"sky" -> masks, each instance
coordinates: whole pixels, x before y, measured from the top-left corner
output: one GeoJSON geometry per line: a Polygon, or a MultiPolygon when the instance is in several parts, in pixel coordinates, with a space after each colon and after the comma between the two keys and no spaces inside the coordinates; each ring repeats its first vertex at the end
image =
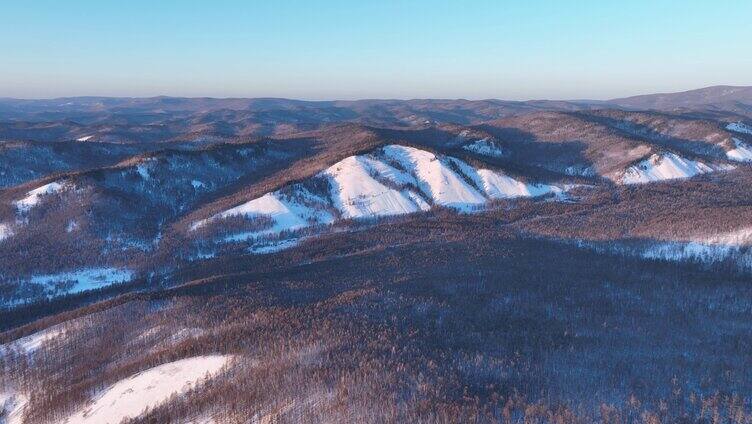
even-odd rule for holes
{"type": "Polygon", "coordinates": [[[374,98],[559,99],[605,99],[646,93],[680,91],[714,85],[752,85],[752,0],[731,0],[528,1],[357,0],[219,0],[209,1],[173,0],[0,0],[0,97],[39,98],[88,95],[139,96],[282,97],[313,100],[374,98]]]}

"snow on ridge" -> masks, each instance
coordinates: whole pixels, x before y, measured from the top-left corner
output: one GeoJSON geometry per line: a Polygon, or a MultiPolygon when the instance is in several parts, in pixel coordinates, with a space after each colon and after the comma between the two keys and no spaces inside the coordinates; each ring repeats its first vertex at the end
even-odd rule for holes
{"type": "Polygon", "coordinates": [[[735,147],[725,153],[728,159],[740,162],[748,162],[752,161],[752,146],[749,145],[736,138],[732,138],[735,147]]]}
{"type": "Polygon", "coordinates": [[[84,142],[87,141],[91,140],[94,136],[93,135],[89,135],[87,136],[81,137],[76,139],[76,141],[84,142]]]}
{"type": "Polygon", "coordinates": [[[734,122],[736,123],[731,123],[726,126],[726,130],[733,131],[738,133],[751,134],[752,136],[752,127],[749,126],[741,122],[734,122]]]}
{"type": "Polygon", "coordinates": [[[675,179],[682,179],[719,170],[724,170],[733,169],[733,166],[727,165],[708,165],[702,162],[691,160],[670,152],[665,153],[655,153],[646,159],[626,169],[620,181],[623,184],[642,184],[659,181],[675,179]]]}
{"type": "Polygon", "coordinates": [[[100,393],[90,403],[66,420],[66,424],[112,424],[119,423],[127,418],[135,418],[141,415],[148,409],[152,409],[169,400],[173,394],[181,395],[202,382],[206,378],[215,377],[230,361],[233,357],[229,355],[209,355],[188,358],[160,365],[146,370],[116,382],[100,393]]]}
{"type": "MultiPolygon", "coordinates": [[[[463,212],[472,212],[490,200],[520,197],[534,197],[550,194],[560,194],[567,189],[551,185],[525,183],[496,171],[475,168],[461,160],[406,146],[389,145],[369,154],[348,157],[320,172],[309,181],[295,184],[262,196],[192,224],[191,231],[195,230],[212,221],[237,216],[271,218],[270,226],[225,237],[224,242],[243,241],[255,238],[278,235],[284,231],[293,231],[317,225],[328,225],[339,219],[358,219],[407,214],[428,210],[434,205],[447,206],[463,212]]],[[[261,247],[251,253],[262,253],[268,250],[261,247]]],[[[254,240],[263,246],[264,240],[254,240]]],[[[281,242],[282,247],[293,244],[281,242]]]]}
{"type": "Polygon", "coordinates": [[[500,158],[505,156],[505,152],[500,148],[491,140],[489,138],[485,138],[474,141],[470,144],[463,146],[463,149],[476,153],[483,156],[487,156],[496,158],[500,158]]]}
{"type": "Polygon", "coordinates": [[[30,191],[27,194],[25,198],[13,202],[19,212],[28,212],[30,209],[39,204],[43,196],[58,193],[71,188],[71,184],[65,181],[59,182],[55,181],[44,185],[30,191]]]}

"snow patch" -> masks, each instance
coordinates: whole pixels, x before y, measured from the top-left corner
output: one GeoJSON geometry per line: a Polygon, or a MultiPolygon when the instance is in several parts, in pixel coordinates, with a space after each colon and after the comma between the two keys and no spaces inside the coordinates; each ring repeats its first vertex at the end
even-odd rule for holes
{"type": "Polygon", "coordinates": [[[71,187],[70,183],[64,182],[52,182],[39,187],[28,192],[25,198],[15,201],[14,204],[19,212],[28,212],[30,209],[39,204],[43,196],[59,193],[71,187]]]}
{"type": "Polygon", "coordinates": [[[93,139],[94,136],[93,135],[90,135],[82,137],[75,139],[78,141],[84,142],[93,139]]]}
{"type": "Polygon", "coordinates": [[[139,175],[142,179],[147,181],[150,179],[149,168],[147,164],[141,163],[136,166],[136,170],[139,175]]]}
{"type": "Polygon", "coordinates": [[[201,181],[197,180],[193,180],[192,179],[191,184],[195,190],[196,189],[204,188],[207,186],[201,181]]]}
{"type": "Polygon", "coordinates": [[[752,161],[752,146],[749,145],[736,138],[733,138],[734,148],[726,152],[727,157],[732,160],[742,162],[748,162],[752,161]]]}
{"type": "Polygon", "coordinates": [[[66,282],[72,283],[72,286],[63,290],[65,294],[76,293],[105,287],[114,284],[128,282],[133,278],[133,272],[127,269],[111,268],[90,268],[76,271],[54,274],[32,276],[29,281],[35,284],[46,285],[52,291],[55,283],[66,282]]]}
{"type": "Polygon", "coordinates": [[[716,170],[729,169],[733,169],[733,166],[710,166],[705,163],[684,158],[673,153],[664,153],[662,154],[653,154],[647,159],[639,163],[628,168],[624,173],[621,179],[621,184],[641,184],[665,180],[689,178],[701,174],[709,173],[716,170]]]}
{"type": "Polygon", "coordinates": [[[69,233],[73,232],[74,231],[78,228],[78,223],[74,220],[70,220],[67,225],[66,228],[66,232],[69,233]]]}
{"type": "Polygon", "coordinates": [[[14,234],[10,226],[7,224],[0,223],[0,241],[10,237],[14,234]]]}
{"type": "Polygon", "coordinates": [[[739,133],[749,134],[752,135],[752,127],[749,126],[741,122],[734,122],[736,123],[731,123],[726,126],[727,130],[739,133]]]}
{"type": "Polygon", "coordinates": [[[160,365],[136,374],[118,382],[103,391],[87,406],[66,420],[66,424],[116,424],[128,418],[134,418],[143,414],[147,409],[151,409],[167,401],[174,394],[181,395],[201,383],[204,378],[210,378],[220,372],[227,364],[232,357],[227,355],[212,355],[184,359],[160,365]]]}
{"type": "Polygon", "coordinates": [[[473,152],[480,155],[498,158],[505,156],[505,152],[494,143],[493,141],[488,138],[477,140],[467,145],[463,146],[463,149],[473,152]]]}

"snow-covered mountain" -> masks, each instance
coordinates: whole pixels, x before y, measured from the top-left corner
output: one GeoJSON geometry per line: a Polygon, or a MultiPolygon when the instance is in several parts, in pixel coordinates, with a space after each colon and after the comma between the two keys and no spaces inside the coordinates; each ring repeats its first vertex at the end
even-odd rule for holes
{"type": "Polygon", "coordinates": [[[671,152],[653,154],[648,158],[626,169],[619,181],[623,184],[641,184],[676,179],[681,179],[690,178],[697,175],[713,172],[733,169],[733,166],[726,164],[710,164],[685,158],[671,152]]]}
{"type": "Polygon", "coordinates": [[[224,219],[241,216],[253,220],[263,219],[266,224],[255,230],[229,236],[227,240],[233,241],[293,231],[312,226],[331,224],[337,220],[373,218],[426,211],[436,205],[464,212],[476,210],[491,200],[525,197],[535,197],[563,193],[566,187],[548,184],[524,182],[496,170],[474,167],[459,159],[408,146],[388,145],[372,153],[348,157],[336,163],[307,180],[267,194],[216,214],[210,218],[193,223],[192,229],[196,230],[210,222],[215,224],[224,219]]]}

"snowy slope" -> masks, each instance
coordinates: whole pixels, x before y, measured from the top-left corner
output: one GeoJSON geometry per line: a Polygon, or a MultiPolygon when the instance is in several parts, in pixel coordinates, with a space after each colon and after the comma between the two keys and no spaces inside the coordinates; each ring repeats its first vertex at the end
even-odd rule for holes
{"type": "Polygon", "coordinates": [[[732,123],[727,125],[726,128],[727,130],[746,134],[752,134],[752,127],[740,122],[735,122],[737,123],[732,123]]]}
{"type": "Polygon", "coordinates": [[[447,160],[438,157],[427,151],[405,146],[392,145],[386,146],[383,150],[386,157],[395,161],[409,173],[415,177],[418,182],[418,187],[436,204],[455,208],[461,210],[469,210],[474,206],[480,205],[486,201],[483,195],[470,185],[448,165],[447,160]]]}
{"type": "Polygon", "coordinates": [[[194,357],[160,365],[139,373],[115,383],[97,396],[91,403],[63,422],[70,424],[112,424],[119,423],[126,418],[138,417],[148,408],[153,408],[165,402],[174,394],[181,394],[200,383],[206,376],[210,377],[216,374],[227,364],[231,357],[220,355],[194,357]]]}
{"type": "Polygon", "coordinates": [[[0,355],[1,355],[8,351],[14,351],[26,354],[33,353],[49,341],[59,337],[63,337],[66,333],[66,329],[64,325],[56,325],[43,330],[0,346],[0,355]]]}
{"type": "Polygon", "coordinates": [[[734,148],[726,152],[727,157],[732,160],[742,162],[748,162],[752,161],[752,146],[749,145],[736,138],[733,138],[734,148]]]}
{"type": "Polygon", "coordinates": [[[366,156],[354,156],[345,159],[331,167],[324,172],[330,179],[332,199],[335,207],[341,212],[344,218],[359,218],[390,215],[405,214],[427,209],[429,205],[418,196],[413,196],[409,190],[398,190],[388,187],[372,176],[377,175],[397,185],[411,184],[415,187],[416,181],[412,176],[396,169],[387,164],[366,156]]]}
{"type": "Polygon", "coordinates": [[[563,190],[556,186],[541,184],[528,184],[514,179],[508,176],[504,175],[486,169],[482,169],[477,172],[482,182],[482,186],[486,194],[491,198],[496,199],[520,197],[535,197],[545,195],[551,193],[559,193],[563,190]]]}
{"type": "Polygon", "coordinates": [[[621,178],[621,183],[626,184],[641,184],[665,180],[689,178],[697,175],[725,169],[733,168],[729,166],[712,166],[705,163],[684,158],[673,153],[668,152],[660,154],[653,154],[647,159],[637,164],[630,167],[626,170],[621,178]]]}
{"type": "Polygon", "coordinates": [[[23,417],[28,399],[22,394],[10,392],[0,392],[0,424],[21,424],[23,421],[23,417]]]}
{"type": "Polygon", "coordinates": [[[28,192],[25,198],[15,201],[14,204],[19,212],[28,212],[30,209],[39,204],[43,196],[58,193],[71,187],[67,182],[52,182],[39,187],[28,192]]]}
{"type": "Polygon", "coordinates": [[[193,224],[192,231],[208,223],[234,216],[244,216],[248,218],[265,217],[272,219],[271,226],[254,231],[240,233],[227,237],[224,241],[239,241],[301,229],[314,225],[330,224],[339,219],[361,219],[406,214],[428,210],[435,205],[446,206],[462,211],[471,211],[491,200],[518,197],[532,197],[562,192],[562,188],[550,185],[524,183],[497,171],[477,169],[458,159],[406,146],[389,145],[369,154],[348,157],[324,170],[307,182],[300,183],[272,192],[193,224]],[[319,187],[314,195],[309,186],[319,187]]]}

